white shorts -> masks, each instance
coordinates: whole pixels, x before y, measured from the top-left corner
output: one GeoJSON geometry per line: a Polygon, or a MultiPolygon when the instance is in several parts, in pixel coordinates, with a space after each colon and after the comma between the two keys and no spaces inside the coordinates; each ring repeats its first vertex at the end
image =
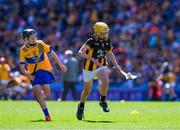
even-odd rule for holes
{"type": "Polygon", "coordinates": [[[84,82],[87,82],[91,80],[92,79],[97,79],[97,73],[100,71],[104,70],[108,70],[108,67],[104,66],[102,66],[96,69],[97,70],[91,71],[83,70],[83,71],[84,82]]]}
{"type": "Polygon", "coordinates": [[[176,84],[175,82],[170,82],[172,83],[167,83],[164,85],[166,89],[167,88],[173,88],[177,85],[176,84]]]}

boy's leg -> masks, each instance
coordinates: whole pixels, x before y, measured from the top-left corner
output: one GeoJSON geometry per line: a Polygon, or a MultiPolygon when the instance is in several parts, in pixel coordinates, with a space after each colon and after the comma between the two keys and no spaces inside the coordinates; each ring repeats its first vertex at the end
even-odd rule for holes
{"type": "Polygon", "coordinates": [[[108,89],[109,81],[109,71],[107,70],[102,70],[97,73],[97,77],[101,80],[102,83],[100,89],[100,103],[99,103],[101,107],[102,107],[104,112],[109,112],[109,110],[108,106],[106,102],[106,98],[108,89]]]}
{"type": "Polygon", "coordinates": [[[42,109],[45,116],[45,120],[48,121],[52,120],[51,119],[49,114],[48,109],[46,105],[45,100],[43,95],[42,90],[40,85],[35,85],[32,90],[33,90],[35,96],[37,101],[40,105],[42,109]]]}
{"type": "Polygon", "coordinates": [[[42,87],[43,92],[45,99],[50,99],[51,93],[50,86],[48,84],[44,84],[42,87]]]}
{"type": "Polygon", "coordinates": [[[84,82],[84,87],[83,91],[81,95],[81,102],[84,103],[85,103],[86,100],[90,92],[91,92],[93,80],[91,80],[87,82],[84,82]]]}
{"type": "Polygon", "coordinates": [[[107,70],[101,70],[103,71],[99,71],[97,74],[98,79],[100,79],[102,84],[101,85],[100,89],[100,93],[102,96],[106,96],[107,94],[109,82],[109,74],[107,70]]]}
{"type": "Polygon", "coordinates": [[[78,105],[78,109],[76,115],[76,116],[78,120],[82,120],[83,115],[84,111],[84,105],[87,98],[90,92],[91,92],[93,80],[91,80],[87,82],[84,82],[84,87],[83,91],[81,95],[81,99],[79,104],[78,105]]]}

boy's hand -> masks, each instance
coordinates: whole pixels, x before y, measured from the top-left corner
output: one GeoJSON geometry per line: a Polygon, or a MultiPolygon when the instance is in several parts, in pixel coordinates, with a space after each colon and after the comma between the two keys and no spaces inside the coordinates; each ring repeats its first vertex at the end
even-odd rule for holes
{"type": "Polygon", "coordinates": [[[91,58],[91,59],[95,65],[96,64],[99,68],[100,67],[102,66],[100,62],[96,59],[95,58],[91,58]]]}
{"type": "Polygon", "coordinates": [[[112,68],[114,68],[119,72],[121,73],[122,68],[118,65],[116,65],[112,68]]]}
{"type": "Polygon", "coordinates": [[[63,72],[67,72],[67,67],[65,65],[61,65],[59,66],[60,68],[63,72]]]}
{"type": "Polygon", "coordinates": [[[30,74],[25,75],[31,80],[34,80],[34,76],[30,74]]]}
{"type": "Polygon", "coordinates": [[[123,71],[119,65],[117,65],[112,68],[114,68],[119,72],[123,74],[125,76],[126,80],[130,80],[135,79],[139,76],[135,75],[134,75],[129,72],[127,73],[123,71]]]}

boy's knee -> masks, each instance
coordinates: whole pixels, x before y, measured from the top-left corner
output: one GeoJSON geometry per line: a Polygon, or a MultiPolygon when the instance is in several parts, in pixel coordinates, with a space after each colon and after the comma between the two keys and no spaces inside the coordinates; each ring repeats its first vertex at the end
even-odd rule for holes
{"type": "Polygon", "coordinates": [[[106,75],[105,77],[103,77],[100,79],[103,85],[104,84],[105,85],[109,84],[109,79],[106,75]]]}
{"type": "Polygon", "coordinates": [[[50,99],[51,94],[50,96],[50,94],[45,94],[44,98],[46,99],[50,99]]]}
{"type": "Polygon", "coordinates": [[[107,83],[105,84],[109,83],[109,75],[107,71],[102,71],[104,72],[101,72],[97,75],[98,77],[102,82],[103,83],[107,83]]]}

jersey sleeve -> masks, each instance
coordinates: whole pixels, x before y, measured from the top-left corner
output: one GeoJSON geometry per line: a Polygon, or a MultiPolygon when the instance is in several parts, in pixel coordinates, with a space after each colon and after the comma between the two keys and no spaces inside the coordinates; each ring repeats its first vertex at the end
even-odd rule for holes
{"type": "Polygon", "coordinates": [[[41,40],[42,47],[43,45],[44,52],[49,53],[47,54],[51,53],[52,47],[44,42],[42,41],[41,40]]]}
{"type": "Polygon", "coordinates": [[[20,57],[19,55],[20,60],[20,64],[25,64],[26,60],[25,57],[24,52],[21,48],[20,50],[20,57]]]}
{"type": "Polygon", "coordinates": [[[113,48],[112,44],[110,40],[109,39],[107,43],[105,43],[105,46],[106,52],[111,53],[112,53],[113,48]]]}
{"type": "Polygon", "coordinates": [[[91,38],[89,38],[85,43],[86,46],[91,47],[92,47],[93,43],[93,39],[91,38]]]}

